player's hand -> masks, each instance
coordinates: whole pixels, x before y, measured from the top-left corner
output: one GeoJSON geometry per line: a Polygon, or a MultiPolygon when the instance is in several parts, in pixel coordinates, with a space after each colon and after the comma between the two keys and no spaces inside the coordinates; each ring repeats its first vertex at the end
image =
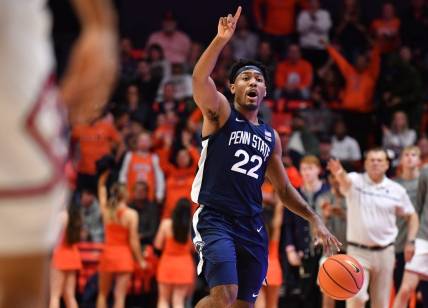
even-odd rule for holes
{"type": "Polygon", "coordinates": [[[233,36],[236,26],[238,20],[240,16],[242,10],[241,6],[239,6],[234,16],[233,16],[229,13],[227,17],[220,17],[218,24],[218,30],[217,37],[223,39],[227,41],[233,36]]]}
{"type": "Polygon", "coordinates": [[[60,88],[63,99],[69,111],[70,119],[72,123],[87,122],[91,121],[98,117],[108,100],[117,76],[118,62],[118,58],[117,37],[115,31],[110,31],[106,29],[89,29],[84,31],[78,39],[72,51],[69,62],[68,68],[60,88]]]}
{"type": "Polygon", "coordinates": [[[314,245],[323,245],[323,250],[325,255],[330,256],[336,252],[340,252],[340,247],[343,244],[333,235],[330,232],[320,218],[317,215],[313,225],[313,231],[314,245]]]}

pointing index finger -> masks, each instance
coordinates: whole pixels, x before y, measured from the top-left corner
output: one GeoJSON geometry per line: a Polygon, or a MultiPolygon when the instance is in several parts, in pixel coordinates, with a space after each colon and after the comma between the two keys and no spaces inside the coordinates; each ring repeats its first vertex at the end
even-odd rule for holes
{"type": "Polygon", "coordinates": [[[237,10],[233,18],[234,18],[235,22],[238,20],[241,14],[242,8],[241,6],[238,6],[237,10]]]}

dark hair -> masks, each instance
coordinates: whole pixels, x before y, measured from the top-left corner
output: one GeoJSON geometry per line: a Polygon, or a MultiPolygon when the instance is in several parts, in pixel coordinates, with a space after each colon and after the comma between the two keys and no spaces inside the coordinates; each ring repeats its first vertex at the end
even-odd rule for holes
{"type": "Polygon", "coordinates": [[[234,63],[231,68],[229,72],[229,81],[232,85],[235,81],[237,71],[242,67],[250,65],[258,67],[261,71],[263,75],[265,81],[266,87],[268,87],[270,80],[269,81],[268,71],[267,67],[260,62],[254,60],[240,59],[240,60],[234,63]]]}
{"type": "Polygon", "coordinates": [[[191,204],[189,199],[185,198],[180,198],[177,202],[172,214],[172,223],[173,235],[175,240],[180,243],[185,243],[188,241],[190,228],[191,204]]]}
{"type": "Polygon", "coordinates": [[[69,204],[68,211],[68,221],[67,226],[65,232],[65,236],[67,244],[71,245],[76,243],[80,241],[80,234],[82,222],[80,211],[80,208],[76,203],[72,202],[69,204]]]}
{"type": "Polygon", "coordinates": [[[387,150],[381,147],[373,147],[371,148],[370,148],[364,152],[364,159],[367,159],[369,153],[374,152],[383,152],[385,154],[385,158],[389,161],[391,159],[389,154],[387,150]]]}
{"type": "MultiPolygon", "coordinates": [[[[148,46],[148,51],[147,53],[149,57],[151,51],[154,50],[159,52],[160,54],[161,59],[164,59],[164,51],[161,45],[155,43],[148,46]]],[[[147,62],[149,62],[153,59],[148,59],[149,61],[147,62]]]]}

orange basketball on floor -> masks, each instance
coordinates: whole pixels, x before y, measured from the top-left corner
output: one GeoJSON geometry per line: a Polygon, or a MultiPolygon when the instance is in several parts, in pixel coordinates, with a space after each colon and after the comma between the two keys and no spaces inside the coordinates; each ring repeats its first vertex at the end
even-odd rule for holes
{"type": "Polygon", "coordinates": [[[357,294],[363,285],[364,277],[364,271],[362,265],[355,259],[347,255],[341,254],[343,255],[334,255],[326,259],[325,262],[320,265],[318,276],[318,280],[321,291],[330,297],[337,300],[345,300],[352,297],[357,294]]]}

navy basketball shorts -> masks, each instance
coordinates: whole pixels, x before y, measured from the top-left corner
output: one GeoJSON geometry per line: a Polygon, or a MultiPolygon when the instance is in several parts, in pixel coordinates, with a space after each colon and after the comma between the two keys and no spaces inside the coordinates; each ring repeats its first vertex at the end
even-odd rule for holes
{"type": "Polygon", "coordinates": [[[199,255],[198,274],[203,273],[208,283],[210,289],[216,286],[223,285],[234,284],[238,285],[238,299],[245,301],[255,303],[260,289],[266,277],[268,262],[268,240],[262,216],[248,217],[243,216],[237,217],[223,214],[215,209],[201,205],[195,213],[193,217],[193,242],[199,255]]]}

